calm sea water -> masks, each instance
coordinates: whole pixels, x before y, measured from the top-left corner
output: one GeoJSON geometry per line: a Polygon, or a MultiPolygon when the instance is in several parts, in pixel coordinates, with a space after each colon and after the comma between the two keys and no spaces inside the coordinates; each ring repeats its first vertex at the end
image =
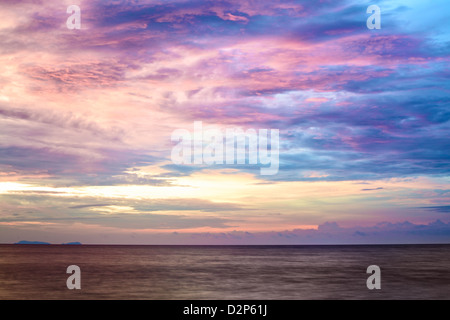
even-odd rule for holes
{"type": "Polygon", "coordinates": [[[159,300],[184,299],[204,300],[208,299],[257,300],[340,299],[450,299],[450,245],[360,246],[241,246],[234,247],[197,246],[82,246],[0,245],[0,299],[155,299],[159,300]],[[366,270],[369,265],[378,265],[381,269],[381,290],[371,291],[366,288],[366,270]],[[81,290],[68,290],[66,285],[68,265],[78,265],[81,269],[81,290]]]}

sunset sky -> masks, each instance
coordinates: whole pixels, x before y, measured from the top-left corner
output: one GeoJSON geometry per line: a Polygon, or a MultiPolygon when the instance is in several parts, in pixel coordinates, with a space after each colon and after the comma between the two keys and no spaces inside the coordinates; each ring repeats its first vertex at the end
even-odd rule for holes
{"type": "Polygon", "coordinates": [[[295,0],[169,1],[0,0],[0,244],[28,240],[116,244],[226,244],[450,242],[450,12],[447,0],[311,1],[295,0]],[[280,167],[277,175],[262,176],[258,165],[175,165],[171,159],[171,133],[180,128],[192,131],[195,120],[214,128],[276,129],[280,131],[280,167]],[[375,4],[381,8],[381,30],[369,30],[366,25],[368,5],[375,4]],[[78,5],[81,9],[81,30],[67,29],[67,6],[78,5]]]}

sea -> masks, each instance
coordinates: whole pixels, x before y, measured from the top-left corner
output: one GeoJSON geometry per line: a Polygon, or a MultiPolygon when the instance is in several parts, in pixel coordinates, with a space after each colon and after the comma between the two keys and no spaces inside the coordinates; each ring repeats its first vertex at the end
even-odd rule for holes
{"type": "Polygon", "coordinates": [[[400,300],[409,299],[450,300],[450,245],[412,245],[284,246],[147,246],[95,245],[0,245],[0,300],[362,300],[400,300]],[[67,268],[73,265],[80,267],[80,289],[69,290],[66,280],[73,274],[67,273],[67,268]],[[366,280],[372,275],[367,272],[367,267],[378,265],[380,289],[369,290],[366,280]]]}

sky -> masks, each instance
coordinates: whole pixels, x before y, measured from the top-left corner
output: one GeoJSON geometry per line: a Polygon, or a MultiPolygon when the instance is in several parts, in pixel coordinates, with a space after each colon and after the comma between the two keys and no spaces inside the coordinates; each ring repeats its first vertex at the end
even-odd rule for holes
{"type": "Polygon", "coordinates": [[[175,1],[0,0],[0,243],[12,243],[23,240],[58,243],[75,241],[90,244],[330,244],[353,243],[450,243],[450,23],[448,0],[424,1],[281,0],[175,1]],[[171,137],[174,130],[194,131],[194,123],[224,131],[228,128],[279,130],[279,171],[274,175],[261,175],[259,164],[175,164],[170,156],[175,144],[171,137]],[[381,29],[367,29],[369,5],[380,6],[381,29]],[[80,6],[81,29],[68,29],[69,5],[80,6]]]}

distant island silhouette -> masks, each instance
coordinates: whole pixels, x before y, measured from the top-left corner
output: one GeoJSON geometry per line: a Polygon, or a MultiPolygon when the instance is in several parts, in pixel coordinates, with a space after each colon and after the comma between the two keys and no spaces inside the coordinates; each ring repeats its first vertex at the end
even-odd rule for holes
{"type": "Polygon", "coordinates": [[[20,241],[14,244],[24,244],[31,245],[29,244],[38,245],[50,245],[50,243],[37,241],[26,241],[22,240],[24,241],[20,241]]]}
{"type": "MultiPolygon", "coordinates": [[[[29,241],[23,240],[13,244],[24,245],[51,245],[51,243],[38,241],[29,241]]],[[[78,242],[71,242],[67,243],[62,243],[62,245],[82,245],[82,243],[78,242]]]]}

